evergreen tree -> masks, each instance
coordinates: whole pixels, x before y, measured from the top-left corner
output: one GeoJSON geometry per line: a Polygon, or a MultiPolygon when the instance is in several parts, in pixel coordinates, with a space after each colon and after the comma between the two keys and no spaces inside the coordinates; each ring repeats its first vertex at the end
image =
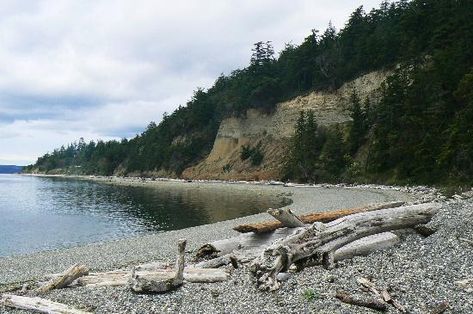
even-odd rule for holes
{"type": "Polygon", "coordinates": [[[350,100],[350,117],[352,118],[352,122],[349,135],[350,151],[351,154],[354,155],[364,141],[366,130],[366,126],[365,115],[361,107],[360,99],[356,91],[357,90],[353,90],[350,100]]]}

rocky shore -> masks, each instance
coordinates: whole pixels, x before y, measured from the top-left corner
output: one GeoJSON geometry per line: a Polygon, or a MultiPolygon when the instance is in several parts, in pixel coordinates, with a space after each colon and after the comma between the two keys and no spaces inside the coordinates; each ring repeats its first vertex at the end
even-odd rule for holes
{"type": "MultiPolygon", "coordinates": [[[[441,203],[441,209],[430,224],[438,230],[426,239],[412,232],[401,232],[401,243],[389,249],[338,263],[336,268],[329,271],[319,267],[308,268],[291,276],[278,292],[259,292],[245,267],[233,270],[229,281],[209,284],[187,284],[175,291],[164,295],[137,295],[124,288],[79,288],[54,290],[43,297],[82,309],[98,313],[340,313],[373,313],[372,310],[344,304],[334,297],[337,290],[342,289],[351,293],[363,295],[356,280],[360,277],[368,277],[379,286],[387,289],[405,306],[409,313],[431,313],[438,305],[448,303],[449,313],[473,313],[473,296],[470,288],[458,286],[457,281],[473,277],[473,245],[464,239],[473,239],[473,201],[468,194],[447,199],[428,187],[406,188],[371,186],[284,186],[276,182],[262,184],[238,183],[155,181],[138,179],[92,178],[115,184],[133,184],[172,185],[178,188],[197,188],[222,189],[229,192],[239,189],[250,189],[280,197],[289,197],[294,201],[289,207],[299,214],[307,212],[359,206],[370,203],[398,200],[413,202],[437,201],[441,203]]],[[[203,243],[236,235],[232,227],[238,224],[266,220],[267,215],[259,214],[232,220],[180,230],[54,251],[48,251],[29,255],[0,258],[0,290],[5,290],[20,286],[25,282],[42,278],[46,274],[59,272],[76,262],[86,264],[94,271],[110,270],[156,260],[171,262],[175,259],[176,243],[179,238],[187,238],[189,242],[189,255],[203,243]]],[[[0,312],[22,312],[0,307],[0,312]]],[[[395,309],[391,307],[390,312],[395,313],[395,309]]]]}

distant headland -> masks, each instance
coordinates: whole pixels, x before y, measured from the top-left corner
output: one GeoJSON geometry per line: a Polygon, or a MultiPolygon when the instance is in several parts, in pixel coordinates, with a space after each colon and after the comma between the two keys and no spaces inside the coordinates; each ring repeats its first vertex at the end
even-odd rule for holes
{"type": "Polygon", "coordinates": [[[22,166],[10,165],[0,165],[0,174],[8,174],[21,173],[23,168],[22,166]]]}

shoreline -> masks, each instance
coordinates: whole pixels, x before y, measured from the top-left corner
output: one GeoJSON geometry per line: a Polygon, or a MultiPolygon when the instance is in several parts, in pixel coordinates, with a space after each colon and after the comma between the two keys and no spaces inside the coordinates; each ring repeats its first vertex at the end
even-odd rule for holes
{"type": "MultiPolygon", "coordinates": [[[[133,236],[58,249],[48,250],[31,253],[0,257],[0,286],[17,282],[38,279],[48,273],[57,273],[71,265],[80,262],[89,266],[93,271],[113,269],[154,260],[174,261],[175,244],[180,237],[185,237],[189,234],[197,234],[197,237],[190,237],[189,250],[194,250],[206,242],[239,235],[231,228],[239,224],[263,221],[271,218],[263,212],[258,214],[183,229],[133,236]],[[107,257],[107,252],[114,252],[107,257]],[[28,268],[28,272],[24,272],[24,268],[28,268]],[[27,265],[39,265],[33,267],[27,265]]],[[[292,199],[292,203],[286,206],[291,208],[294,212],[301,214],[309,212],[361,206],[369,203],[399,200],[412,201],[418,199],[409,188],[373,186],[345,186],[325,185],[305,186],[301,185],[293,186],[263,182],[243,182],[197,181],[188,182],[184,180],[144,180],[135,178],[101,177],[83,177],[59,175],[48,176],[38,175],[45,177],[62,177],[68,179],[90,180],[106,184],[160,187],[183,189],[210,189],[225,193],[240,192],[263,193],[267,196],[292,199]]]]}
{"type": "MultiPolygon", "coordinates": [[[[72,289],[58,289],[47,293],[44,298],[96,313],[254,313],[256,308],[261,313],[371,313],[371,311],[341,303],[335,296],[336,291],[342,289],[353,294],[363,294],[356,279],[361,277],[370,278],[378,285],[387,289],[412,313],[429,313],[439,302],[448,301],[452,313],[471,313],[473,309],[473,299],[469,299],[468,290],[461,290],[455,282],[470,277],[473,266],[470,250],[458,238],[473,239],[473,228],[469,222],[473,219],[473,191],[447,200],[434,189],[425,187],[353,186],[336,185],[288,186],[266,183],[184,182],[159,182],[112,178],[93,178],[109,184],[164,186],[189,189],[200,188],[218,189],[223,192],[247,191],[277,195],[290,195],[293,202],[289,207],[297,214],[365,205],[369,203],[402,200],[412,203],[432,201],[441,203],[441,209],[428,225],[438,231],[426,238],[407,230],[399,233],[400,243],[388,249],[338,262],[336,267],[330,271],[317,267],[310,267],[291,275],[278,291],[269,293],[258,290],[246,266],[235,269],[228,268],[232,276],[226,281],[217,283],[201,284],[188,283],[171,293],[141,295],[133,293],[126,287],[79,287],[72,289]],[[309,300],[305,295],[311,293],[316,296],[309,300]]],[[[134,265],[156,261],[171,263],[175,261],[177,240],[183,238],[188,238],[186,260],[190,260],[196,249],[205,243],[238,235],[232,228],[237,224],[262,221],[271,219],[266,213],[254,215],[183,229],[134,237],[18,256],[0,258],[0,294],[6,290],[20,289],[24,282],[32,285],[47,274],[60,272],[76,263],[85,264],[92,272],[113,270],[121,268],[130,269],[134,265]]],[[[0,306],[0,312],[25,313],[0,306]]],[[[396,309],[389,309],[387,313],[397,313],[396,309]]],[[[33,291],[26,295],[35,295],[33,291]]]]}

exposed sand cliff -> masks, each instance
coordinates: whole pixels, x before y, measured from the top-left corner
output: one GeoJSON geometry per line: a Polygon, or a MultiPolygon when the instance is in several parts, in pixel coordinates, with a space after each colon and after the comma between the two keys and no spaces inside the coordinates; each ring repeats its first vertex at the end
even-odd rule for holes
{"type": "Polygon", "coordinates": [[[375,71],[367,74],[345,84],[334,92],[312,92],[304,96],[297,97],[289,101],[278,104],[274,114],[265,114],[253,109],[248,111],[245,118],[229,118],[222,121],[211,152],[204,160],[195,166],[187,169],[183,172],[183,177],[195,179],[235,179],[256,180],[275,179],[279,178],[282,164],[282,157],[287,147],[288,141],[294,131],[294,126],[301,110],[313,110],[319,125],[328,125],[342,123],[349,121],[348,103],[354,88],[362,99],[368,97],[376,102],[379,93],[378,89],[389,73],[381,71],[375,71]],[[263,163],[259,166],[252,166],[249,160],[243,161],[239,158],[242,145],[256,146],[259,142],[264,155],[263,163]]]}

